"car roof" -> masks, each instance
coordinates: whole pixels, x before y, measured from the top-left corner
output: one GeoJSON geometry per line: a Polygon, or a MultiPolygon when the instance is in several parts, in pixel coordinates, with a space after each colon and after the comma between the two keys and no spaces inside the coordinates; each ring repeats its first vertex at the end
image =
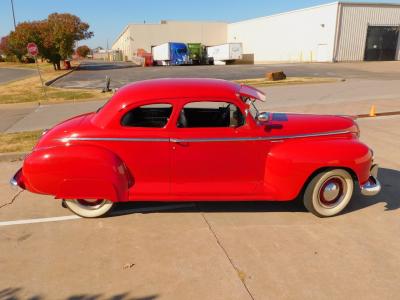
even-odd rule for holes
{"type": "MultiPolygon", "coordinates": [[[[117,91],[113,96],[97,114],[92,121],[98,126],[103,127],[107,125],[118,111],[139,102],[149,100],[167,100],[172,103],[183,98],[209,98],[209,100],[215,100],[223,98],[232,100],[237,98],[242,88],[246,87],[236,83],[219,79],[197,78],[166,78],[162,79],[156,79],[140,81],[126,85],[117,91]]],[[[250,90],[259,91],[248,86],[246,90],[250,90]]],[[[254,96],[259,99],[258,95],[254,96]]]]}
{"type": "Polygon", "coordinates": [[[234,96],[240,88],[240,84],[218,79],[185,78],[165,78],[161,79],[145,80],[129,84],[117,91],[116,96],[119,98],[129,97],[130,104],[135,101],[139,101],[149,99],[166,99],[187,97],[220,96],[234,96]],[[132,98],[133,95],[135,99],[132,98]]]}
{"type": "Polygon", "coordinates": [[[158,100],[167,99],[170,103],[182,98],[198,97],[204,97],[225,98],[230,99],[234,98],[240,88],[240,84],[218,79],[205,79],[183,78],[166,78],[164,79],[156,79],[140,81],[128,84],[118,90],[113,96],[97,114],[93,119],[94,123],[102,127],[106,125],[118,111],[133,104],[147,100],[158,100]]]}

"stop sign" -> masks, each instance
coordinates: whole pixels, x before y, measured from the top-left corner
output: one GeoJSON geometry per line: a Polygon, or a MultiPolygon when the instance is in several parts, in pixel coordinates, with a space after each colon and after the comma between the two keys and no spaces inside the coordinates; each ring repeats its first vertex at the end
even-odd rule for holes
{"type": "Polygon", "coordinates": [[[33,56],[37,56],[38,54],[38,48],[36,44],[34,43],[28,43],[27,48],[29,54],[33,56]]]}

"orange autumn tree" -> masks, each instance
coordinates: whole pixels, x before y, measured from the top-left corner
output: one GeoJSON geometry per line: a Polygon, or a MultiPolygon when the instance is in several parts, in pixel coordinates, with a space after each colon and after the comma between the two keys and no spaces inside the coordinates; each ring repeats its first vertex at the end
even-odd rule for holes
{"type": "Polygon", "coordinates": [[[82,22],[80,18],[74,15],[66,13],[61,14],[57,13],[49,14],[47,19],[39,21],[25,22],[19,23],[14,31],[11,31],[7,38],[7,51],[15,55],[20,62],[27,53],[26,46],[29,42],[33,42],[37,44],[41,56],[53,64],[55,69],[60,69],[60,61],[70,57],[73,53],[75,43],[80,40],[87,39],[93,36],[93,32],[89,31],[89,24],[82,22]]]}
{"type": "Polygon", "coordinates": [[[85,57],[91,52],[90,48],[86,45],[81,45],[83,46],[79,46],[76,50],[76,51],[79,56],[84,58],[85,57]]]}

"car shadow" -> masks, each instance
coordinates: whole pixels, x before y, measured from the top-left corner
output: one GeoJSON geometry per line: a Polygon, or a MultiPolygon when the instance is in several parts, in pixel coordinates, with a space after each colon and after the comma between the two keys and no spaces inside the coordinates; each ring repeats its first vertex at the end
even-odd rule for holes
{"type": "Polygon", "coordinates": [[[381,192],[378,195],[370,197],[366,197],[361,194],[359,189],[357,189],[354,195],[352,200],[346,208],[343,213],[348,213],[366,208],[373,205],[381,203],[385,203],[385,211],[390,211],[395,210],[400,208],[400,171],[392,169],[380,168],[379,171],[378,178],[381,184],[382,188],[381,192]]]}
{"type": "MultiPolygon", "coordinates": [[[[307,212],[299,198],[295,200],[286,202],[270,201],[220,201],[176,202],[157,202],[156,200],[151,202],[136,202],[118,203],[115,208],[113,213],[109,217],[124,215],[135,213],[144,213],[166,212],[170,213],[195,212],[205,212],[209,213],[218,212],[233,212],[237,213],[260,212],[307,212]]],[[[379,179],[382,186],[382,190],[377,196],[367,197],[361,195],[359,188],[356,188],[353,198],[342,214],[351,213],[379,203],[385,203],[385,211],[395,210],[400,208],[400,171],[391,169],[381,168],[379,171],[379,179]]]]}
{"type": "MultiPolygon", "coordinates": [[[[122,292],[124,293],[115,294],[110,296],[106,296],[100,293],[92,294],[74,294],[62,299],[69,300],[99,300],[103,299],[110,300],[154,300],[160,297],[157,294],[139,297],[133,296],[130,295],[130,292],[122,292]]],[[[0,290],[0,300],[20,300],[24,299],[35,300],[45,300],[51,298],[41,295],[34,295],[26,296],[26,292],[23,288],[19,287],[11,287],[0,290]]]]}

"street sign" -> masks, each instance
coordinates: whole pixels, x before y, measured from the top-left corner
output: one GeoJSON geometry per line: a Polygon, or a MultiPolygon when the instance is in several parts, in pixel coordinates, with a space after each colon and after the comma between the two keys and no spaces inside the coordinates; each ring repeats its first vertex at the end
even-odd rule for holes
{"type": "MultiPolygon", "coordinates": [[[[32,42],[27,44],[27,50],[29,54],[29,55],[33,56],[35,61],[38,72],[42,85],[43,90],[45,97],[46,100],[48,100],[44,82],[42,77],[41,74],[38,62],[37,61],[37,56],[39,53],[38,48],[36,44],[32,42]]],[[[38,102],[39,106],[40,104],[40,99],[38,102]]]]}
{"type": "Polygon", "coordinates": [[[36,44],[34,43],[28,43],[27,47],[28,53],[32,56],[37,56],[38,54],[38,48],[36,44]]]}

